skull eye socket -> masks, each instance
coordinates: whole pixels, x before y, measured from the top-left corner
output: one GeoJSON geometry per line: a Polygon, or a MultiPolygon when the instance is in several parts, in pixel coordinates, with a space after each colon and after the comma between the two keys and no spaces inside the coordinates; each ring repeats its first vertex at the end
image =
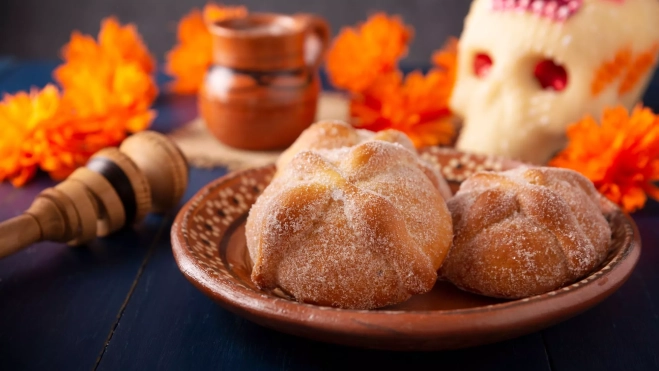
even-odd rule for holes
{"type": "Polygon", "coordinates": [[[549,90],[562,91],[567,87],[568,77],[566,69],[561,65],[550,59],[546,59],[539,62],[536,66],[534,72],[535,78],[544,90],[549,90]]]}
{"type": "Polygon", "coordinates": [[[474,73],[478,78],[483,78],[488,75],[493,64],[492,58],[488,54],[484,53],[479,53],[474,57],[473,66],[474,73]]]}

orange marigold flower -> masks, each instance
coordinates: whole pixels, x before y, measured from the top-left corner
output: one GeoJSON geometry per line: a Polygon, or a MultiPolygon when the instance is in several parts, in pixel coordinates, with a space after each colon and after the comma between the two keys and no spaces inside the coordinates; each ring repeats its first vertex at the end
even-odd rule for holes
{"type": "Polygon", "coordinates": [[[72,33],[71,40],[62,49],[62,54],[65,64],[56,69],[54,73],[55,77],[64,88],[72,84],[71,80],[75,78],[79,66],[93,67],[111,67],[126,63],[135,63],[147,74],[153,74],[155,67],[155,61],[143,43],[141,38],[134,25],[130,24],[123,26],[112,16],[102,21],[97,43],[91,36],[84,35],[76,31],[72,33]],[[95,66],[99,62],[103,62],[103,66],[95,66]]]}
{"type": "MultiPolygon", "coordinates": [[[[5,95],[0,104],[0,181],[9,180],[15,186],[21,186],[32,178],[41,164],[52,160],[49,145],[48,131],[61,125],[66,119],[62,113],[60,94],[56,87],[52,85],[48,85],[40,91],[33,89],[28,93],[20,92],[14,95],[5,95]]],[[[57,159],[66,163],[68,158],[57,159]]]]}
{"type": "Polygon", "coordinates": [[[225,7],[213,4],[209,4],[204,7],[203,13],[195,8],[179,22],[177,34],[178,43],[172,50],[167,53],[165,70],[168,75],[174,77],[174,81],[169,85],[169,90],[182,94],[193,94],[197,92],[209,67],[212,63],[212,39],[205,22],[215,22],[230,18],[246,17],[247,13],[246,7],[225,7]]]}
{"type": "Polygon", "coordinates": [[[78,79],[88,82],[85,90],[65,90],[63,101],[64,107],[70,110],[72,117],[67,124],[54,128],[48,134],[52,151],[68,156],[72,160],[67,164],[52,162],[42,164],[42,169],[49,172],[56,179],[61,179],[67,176],[76,168],[85,164],[91,155],[103,148],[120,144],[129,132],[136,132],[147,129],[156,115],[150,106],[157,92],[151,78],[134,64],[116,66],[115,72],[111,77],[112,81],[106,83],[94,79],[91,70],[82,69],[78,79]]]}
{"type": "Polygon", "coordinates": [[[549,165],[572,169],[581,173],[592,181],[600,192],[628,212],[632,212],[644,206],[648,196],[659,200],[659,188],[652,183],[659,181],[659,116],[653,114],[650,109],[638,106],[630,113],[623,107],[608,108],[604,110],[601,126],[590,115],[569,127],[567,133],[569,140],[568,146],[551,161],[549,165]]]}
{"type": "Polygon", "coordinates": [[[155,114],[150,108],[158,93],[157,87],[151,76],[145,73],[135,64],[121,64],[116,66],[101,62],[92,68],[88,66],[80,67],[77,74],[70,81],[70,85],[64,92],[64,98],[70,106],[74,109],[77,116],[82,119],[86,118],[90,122],[109,120],[117,121],[115,125],[105,127],[107,131],[130,132],[137,132],[148,128],[155,114]]]}
{"type": "Polygon", "coordinates": [[[243,6],[226,6],[218,5],[213,3],[209,3],[203,7],[203,16],[205,21],[210,23],[214,22],[218,22],[226,19],[235,18],[242,18],[247,16],[248,12],[247,8],[243,6]]]}
{"type": "Polygon", "coordinates": [[[62,179],[78,167],[84,165],[92,154],[105,147],[118,145],[128,133],[147,129],[156,114],[150,108],[158,93],[157,87],[151,75],[154,70],[155,63],[133,25],[123,26],[113,18],[103,20],[98,42],[89,36],[74,32],[69,43],[62,49],[65,62],[54,71],[54,76],[63,88],[62,94],[51,84],[42,90],[8,96],[0,104],[0,181],[9,180],[16,186],[20,186],[30,179],[39,168],[47,172],[55,179],[62,179]]]}
{"type": "Polygon", "coordinates": [[[376,76],[361,94],[355,94],[351,102],[351,115],[355,126],[375,131],[391,128],[404,132],[411,138],[416,147],[450,144],[455,136],[455,127],[448,104],[455,80],[457,55],[457,39],[450,39],[442,49],[434,54],[433,61],[436,67],[432,69],[425,75],[416,70],[404,78],[398,70],[376,76]]]}
{"type": "Polygon", "coordinates": [[[364,23],[354,28],[344,28],[334,40],[327,54],[326,63],[329,78],[334,86],[355,93],[362,93],[381,75],[394,71],[397,67],[398,60],[404,56],[407,51],[408,44],[412,37],[413,31],[410,27],[406,26],[399,17],[390,17],[383,13],[377,13],[372,16],[364,23]]]}
{"type": "Polygon", "coordinates": [[[138,64],[141,70],[151,75],[155,70],[155,61],[144,44],[134,24],[121,25],[115,17],[103,19],[98,38],[99,47],[105,52],[106,57],[112,60],[133,62],[138,64]]]}
{"type": "Polygon", "coordinates": [[[449,144],[455,135],[455,130],[450,111],[447,104],[450,92],[449,76],[443,71],[434,68],[425,75],[418,71],[408,74],[404,80],[400,73],[395,72],[382,76],[363,94],[352,100],[351,105],[351,114],[354,126],[374,131],[392,128],[406,133],[414,143],[417,148],[425,146],[449,144]]]}
{"type": "Polygon", "coordinates": [[[82,133],[102,131],[106,134],[105,146],[117,144],[128,132],[135,132],[148,128],[155,114],[150,108],[158,93],[157,86],[151,74],[154,69],[155,62],[143,44],[134,26],[130,25],[122,26],[113,18],[103,20],[97,43],[92,37],[74,32],[69,43],[63,48],[64,64],[55,69],[54,76],[64,90],[63,98],[75,113],[78,123],[77,130],[82,133]],[[97,130],[97,126],[103,127],[97,130]]]}

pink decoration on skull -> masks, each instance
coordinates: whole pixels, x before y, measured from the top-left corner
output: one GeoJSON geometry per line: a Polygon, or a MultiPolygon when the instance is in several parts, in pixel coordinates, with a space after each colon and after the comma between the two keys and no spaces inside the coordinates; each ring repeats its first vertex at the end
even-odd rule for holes
{"type": "Polygon", "coordinates": [[[496,11],[508,11],[531,12],[541,17],[556,21],[564,21],[577,12],[583,4],[583,0],[492,0],[492,9],[496,11]]]}

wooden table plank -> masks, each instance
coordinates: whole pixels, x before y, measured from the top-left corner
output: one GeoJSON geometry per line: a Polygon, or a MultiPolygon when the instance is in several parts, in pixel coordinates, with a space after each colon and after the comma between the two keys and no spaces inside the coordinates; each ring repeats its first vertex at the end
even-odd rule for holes
{"type": "MultiPolygon", "coordinates": [[[[466,369],[508,370],[515,367],[530,370],[550,370],[541,336],[536,334],[510,341],[478,348],[451,352],[403,353],[365,350],[325,344],[279,333],[254,324],[223,309],[191,285],[181,274],[173,258],[168,236],[161,236],[154,254],[150,260],[101,361],[99,370],[148,369],[169,370],[218,368],[223,369],[276,369],[299,370],[328,369],[359,366],[390,369],[395,367],[408,368],[436,364],[443,368],[449,365],[466,369]]],[[[193,169],[186,199],[205,184],[219,176],[222,172],[193,169]]]]}
{"type": "MultiPolygon", "coordinates": [[[[150,248],[158,235],[168,236],[163,217],[151,216],[136,230],[127,229],[105,239],[100,239],[82,248],[72,248],[56,243],[40,243],[0,261],[0,369],[13,370],[49,369],[66,370],[89,369],[93,368],[126,302],[150,248]]],[[[23,189],[15,189],[7,183],[0,185],[0,221],[19,214],[29,206],[36,194],[44,188],[56,184],[46,176],[42,175],[23,189]]],[[[50,74],[55,63],[27,63],[12,69],[11,73],[0,80],[0,92],[13,92],[35,86],[41,87],[50,81],[50,74]]]]}

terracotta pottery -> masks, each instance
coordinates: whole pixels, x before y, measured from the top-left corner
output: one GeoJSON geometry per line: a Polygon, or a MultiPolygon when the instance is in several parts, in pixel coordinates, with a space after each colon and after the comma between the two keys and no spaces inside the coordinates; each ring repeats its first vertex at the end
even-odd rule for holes
{"type": "MultiPolygon", "coordinates": [[[[632,219],[613,204],[602,197],[603,209],[612,228],[611,252],[604,263],[588,276],[575,283],[541,295],[510,301],[485,297],[461,291],[448,282],[438,281],[430,293],[415,296],[399,305],[369,311],[337,309],[295,302],[282,293],[271,294],[258,290],[250,279],[252,265],[247,251],[244,224],[250,207],[274,175],[274,165],[230,174],[213,182],[198,192],[180,212],[172,229],[172,243],[174,256],[181,271],[196,287],[227,309],[261,325],[284,332],[317,340],[352,346],[396,350],[436,350],[460,348],[501,341],[537,331],[569,318],[599,303],[619,288],[630,275],[639,257],[641,245],[638,232],[632,219]]],[[[505,170],[519,164],[495,158],[464,154],[451,149],[430,148],[424,151],[423,157],[437,164],[455,192],[461,181],[476,170],[505,170]]]]}
{"type": "Polygon", "coordinates": [[[320,87],[318,69],[330,37],[329,25],[321,18],[306,14],[290,16],[277,14],[255,13],[244,18],[227,20],[207,25],[213,37],[213,65],[209,70],[199,94],[200,111],[210,132],[221,142],[236,148],[254,150],[267,150],[284,148],[290,145],[314,120],[320,87]]]}

